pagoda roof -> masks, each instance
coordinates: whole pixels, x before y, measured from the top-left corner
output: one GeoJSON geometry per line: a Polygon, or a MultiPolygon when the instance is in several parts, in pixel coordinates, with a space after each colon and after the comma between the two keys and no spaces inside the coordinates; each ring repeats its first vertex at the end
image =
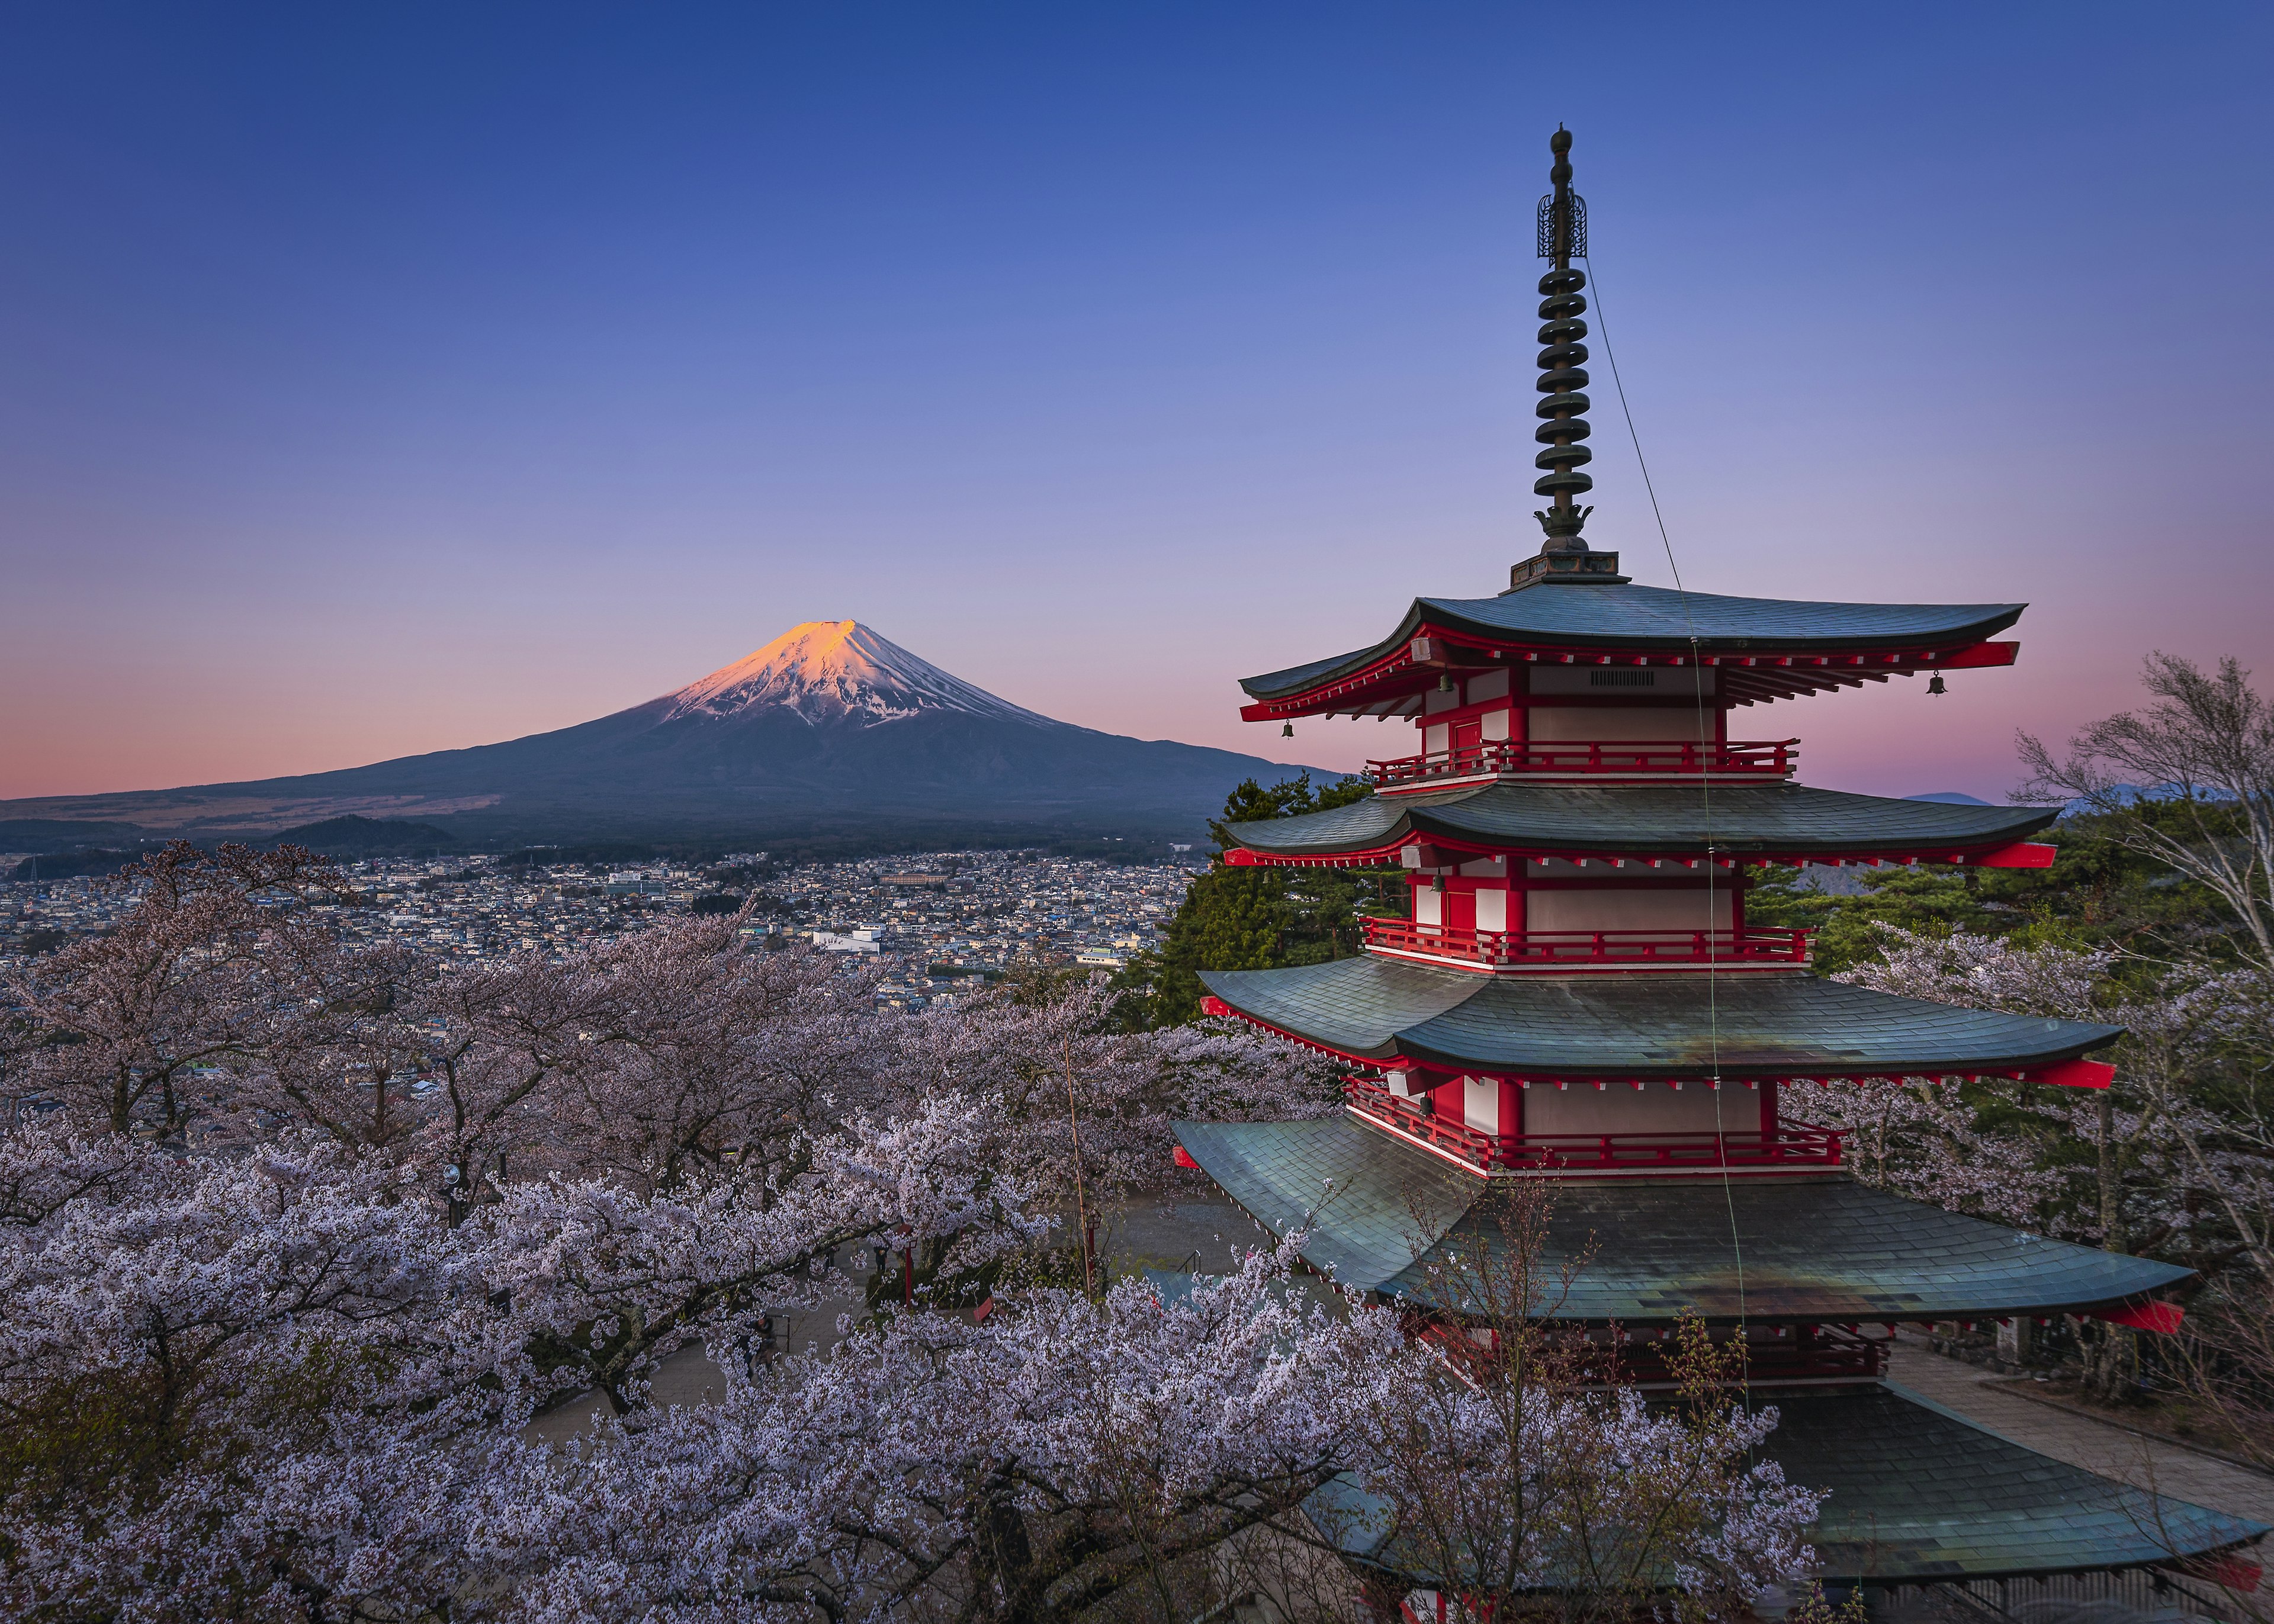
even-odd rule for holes
{"type": "Polygon", "coordinates": [[[1241,686],[1256,700],[1280,699],[1358,673],[1391,655],[1426,626],[1489,642],[1545,650],[1655,651],[1699,654],[1806,652],[1827,654],[1971,647],[2014,623],[2025,604],[1872,605],[1728,597],[1630,584],[1545,585],[1483,598],[1416,598],[1392,635],[1367,648],[1244,680],[1241,686]]]}
{"type": "MultiPolygon", "coordinates": [[[[1808,1538],[1818,1558],[1812,1576],[1836,1583],[1891,1584],[1997,1579],[2156,1568],[2245,1545],[2269,1531],[2263,1524],[2125,1485],[2043,1455],[1912,1392],[1885,1385],[1860,1391],[1775,1395],[1779,1420],[1758,1454],[1781,1465],[1787,1482],[1831,1493],[1808,1538]]],[[[1351,1557],[1419,1579],[1436,1579],[1404,1560],[1389,1507],[1346,1476],[1332,1481],[1309,1502],[1315,1523],[1351,1557]]]]}
{"type": "MultiPolygon", "coordinates": [[[[1546,1279],[1581,1259],[1555,1318],[1587,1323],[1668,1324],[1687,1310],[1709,1321],[1913,1321],[2087,1312],[2118,1305],[2191,1276],[2185,1267],[2050,1239],[1901,1198],[1835,1175],[1781,1178],[1559,1180],[1538,1267],[1546,1279]]],[[[1443,1254],[1497,1249],[1502,1237],[1485,1209],[1491,1184],[1348,1116],[1269,1124],[1176,1123],[1178,1139],[1229,1197],[1275,1235],[1304,1231],[1303,1259],[1346,1287],[1430,1304],[1431,1266],[1443,1254]]]]}
{"type": "Polygon", "coordinates": [[[1914,1393],[1892,1386],[1862,1393],[1776,1396],[1780,1424],[1759,1454],[1783,1465],[1787,1481],[1832,1492],[1818,1525],[1810,1531],[1823,1577],[1839,1580],[1983,1579],[2144,1568],[2221,1551],[2260,1538],[2266,1525],[2128,1485],[2044,1455],[1914,1393]]]}
{"type": "Polygon", "coordinates": [[[1382,852],[1415,839],[1436,839],[1479,848],[1635,855],[1757,854],[1817,857],[1915,855],[1935,861],[2011,845],[2055,821],[2059,808],[1995,807],[1875,797],[1784,783],[1703,786],[1696,782],[1610,787],[1502,781],[1436,792],[1369,796],[1328,810],[1229,826],[1243,849],[1266,856],[1317,857],[1382,852]]]}
{"type": "Polygon", "coordinates": [[[1896,996],[1802,974],[1539,974],[1505,978],[1365,954],[1321,964],[1267,970],[1201,972],[1201,980],[1218,1000],[1246,1019],[1359,1063],[1406,1060],[1450,1070],[1525,1078],[1627,1079],[1937,1075],[2010,1071],[2052,1065],[2114,1042],[2121,1027],[1973,1009],[1896,996]]]}

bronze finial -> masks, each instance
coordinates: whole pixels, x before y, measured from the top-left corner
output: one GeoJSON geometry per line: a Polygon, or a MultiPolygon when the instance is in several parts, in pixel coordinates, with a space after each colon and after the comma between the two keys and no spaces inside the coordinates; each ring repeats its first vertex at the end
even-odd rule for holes
{"type": "Polygon", "coordinates": [[[1570,133],[1560,125],[1551,139],[1553,192],[1539,204],[1540,256],[1553,260],[1555,268],[1540,279],[1539,389],[1537,441],[1544,447],[1534,459],[1543,476],[1535,483],[1534,494],[1551,499],[1551,509],[1537,515],[1546,533],[1545,554],[1576,554],[1589,551],[1579,532],[1591,508],[1576,508],[1573,498],[1592,489],[1592,478],[1579,470],[1592,457],[1584,442],[1592,431],[1584,416],[1591,402],[1583,392],[1589,380],[1582,365],[1587,358],[1584,273],[1570,268],[1571,258],[1586,252],[1585,201],[1571,190],[1570,133]]]}

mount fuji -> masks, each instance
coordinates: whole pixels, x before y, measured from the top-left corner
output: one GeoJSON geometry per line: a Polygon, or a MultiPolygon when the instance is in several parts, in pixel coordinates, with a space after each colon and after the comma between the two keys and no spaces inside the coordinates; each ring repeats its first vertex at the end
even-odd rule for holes
{"type": "Polygon", "coordinates": [[[952,711],[1048,727],[1068,726],[1015,706],[961,680],[853,620],[805,622],[744,658],[668,695],[665,724],[697,715],[723,720],[755,710],[778,706],[817,727],[849,722],[862,727],[917,717],[927,711],[952,711]]]}
{"type": "Polygon", "coordinates": [[[0,838],[13,843],[159,835],[203,838],[267,835],[335,817],[358,816],[435,822],[467,842],[847,837],[863,844],[1028,838],[1047,832],[1194,836],[1241,778],[1275,780],[1301,770],[1228,751],[1101,733],[1029,711],[966,682],[853,620],[802,623],[744,658],[665,695],[581,725],[488,746],[433,753],[301,777],[159,791],[0,802],[0,838]]]}

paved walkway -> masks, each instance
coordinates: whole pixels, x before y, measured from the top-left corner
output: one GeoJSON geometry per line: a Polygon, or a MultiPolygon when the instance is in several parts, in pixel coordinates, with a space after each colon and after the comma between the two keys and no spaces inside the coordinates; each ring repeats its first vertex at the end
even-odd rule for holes
{"type": "Polygon", "coordinates": [[[1907,1335],[1892,1350],[1888,1380],[2044,1455],[2170,1497],[2274,1525],[2274,1478],[2169,1442],[2142,1439],[2108,1423],[2021,1397],[1995,1385],[2001,1380],[1986,1370],[1936,1354],[1907,1335]]]}

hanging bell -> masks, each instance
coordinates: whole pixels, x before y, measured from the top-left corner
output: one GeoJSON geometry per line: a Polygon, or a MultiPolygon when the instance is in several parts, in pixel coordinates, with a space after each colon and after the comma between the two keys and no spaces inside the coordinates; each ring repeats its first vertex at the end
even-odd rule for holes
{"type": "Polygon", "coordinates": [[[1454,686],[1454,682],[1449,673],[1440,673],[1437,687],[1439,692],[1452,692],[1454,686]]]}
{"type": "Polygon", "coordinates": [[[1931,674],[1926,691],[1929,695],[1940,695],[1947,691],[1942,674],[1939,672],[1931,674]]]}
{"type": "Polygon", "coordinates": [[[1295,734],[1291,722],[1283,724],[1282,738],[1292,738],[1295,734]]]}

